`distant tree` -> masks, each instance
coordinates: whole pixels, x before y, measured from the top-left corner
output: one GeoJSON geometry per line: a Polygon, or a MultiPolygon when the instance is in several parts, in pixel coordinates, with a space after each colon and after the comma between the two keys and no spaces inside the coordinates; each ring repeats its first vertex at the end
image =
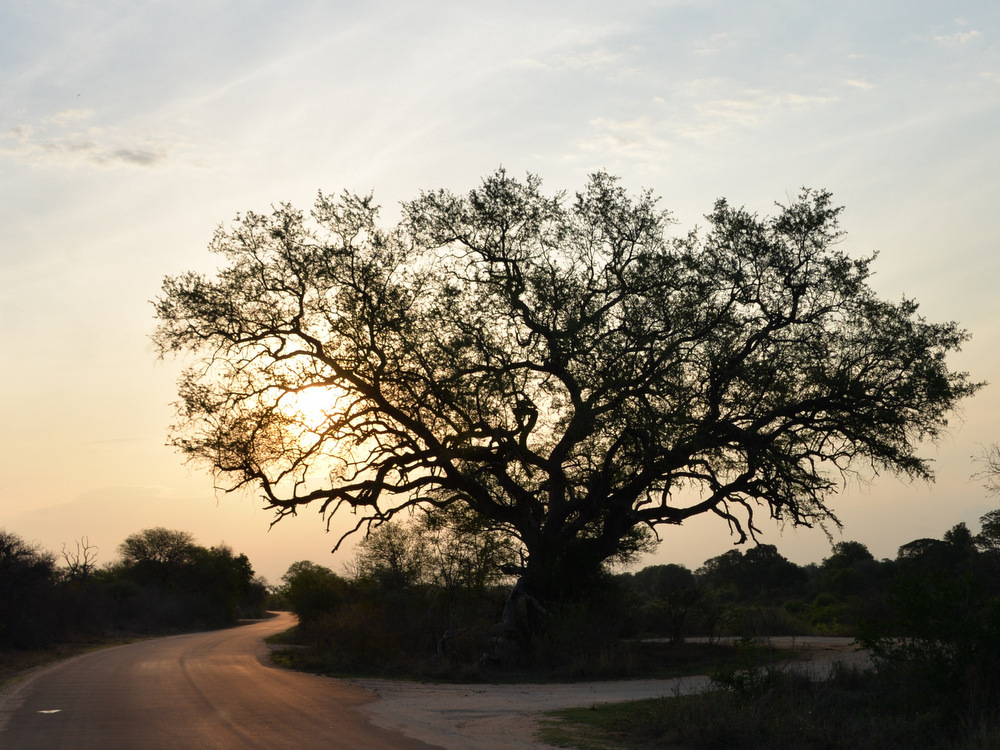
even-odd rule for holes
{"type": "Polygon", "coordinates": [[[197,548],[192,535],[188,532],[167,529],[162,527],[155,527],[131,534],[117,547],[122,564],[128,573],[128,577],[140,584],[152,584],[162,588],[172,583],[176,586],[179,572],[190,561],[197,548]]]}
{"type": "Polygon", "coordinates": [[[919,538],[904,544],[899,547],[897,553],[897,559],[904,562],[909,561],[919,560],[931,555],[943,555],[947,545],[942,540],[930,538],[919,538]]]}
{"type": "Polygon", "coordinates": [[[425,541],[430,556],[428,576],[432,584],[451,591],[462,590],[480,593],[489,587],[503,583],[509,577],[505,571],[516,566],[518,561],[517,550],[510,538],[494,529],[479,516],[469,510],[467,506],[453,505],[439,511],[424,514],[415,525],[417,532],[425,541]]]}
{"type": "Polygon", "coordinates": [[[932,475],[917,446],[939,435],[956,403],[980,387],[945,361],[968,337],[955,323],[927,323],[913,300],[884,301],[869,286],[871,258],[853,259],[838,249],[840,211],[827,192],[806,190],[767,219],[719,200],[707,218],[707,232],[670,238],[671,219],[648,191],[632,197],[609,175],[597,172],[573,201],[543,194],[536,176],[519,182],[501,169],[464,197],[437,190],[404,204],[399,226],[382,229],[371,196],[318,197],[311,219],[285,203],[268,215],[248,213],[217,232],[210,246],[224,262],[214,279],[195,272],[167,279],[156,305],[158,351],[201,354],[181,381],[179,418],[172,442],[190,458],[207,463],[228,488],[258,487],[279,517],[314,502],[327,514],[353,508],[361,530],[412,510],[462,504],[522,547],[513,595],[538,603],[573,595],[605,562],[642,539],[642,530],[714,512],[743,540],[756,533],[755,512],[797,525],[838,523],[827,502],[844,473],[861,465],[923,479],[932,475]],[[312,395],[326,396],[322,408],[305,408],[312,395]]]}
{"type": "Polygon", "coordinates": [[[333,613],[344,601],[348,594],[348,582],[328,568],[308,561],[298,561],[290,566],[282,578],[281,594],[293,612],[304,622],[310,622],[325,614],[333,613]]]}
{"type": "MultiPolygon", "coordinates": [[[[842,541],[834,544],[831,555],[823,560],[818,568],[819,588],[823,593],[833,596],[835,600],[842,603],[848,600],[868,597],[867,607],[872,608],[878,604],[878,598],[884,593],[892,574],[893,564],[888,561],[881,562],[876,560],[866,545],[856,541],[842,541]]],[[[853,624],[857,619],[856,613],[852,607],[849,618],[853,624]]],[[[848,614],[846,609],[842,614],[848,614]]]]}
{"type": "Polygon", "coordinates": [[[695,577],[691,570],[682,565],[674,564],[659,564],[645,567],[631,575],[631,584],[634,589],[653,597],[661,596],[673,590],[692,588],[696,585],[695,577]]]}
{"type": "Polygon", "coordinates": [[[944,534],[942,539],[921,538],[902,545],[898,551],[898,562],[903,565],[928,570],[932,569],[937,572],[952,571],[959,565],[969,562],[975,555],[976,551],[975,539],[967,527],[965,523],[959,523],[944,534]]]}
{"type": "Polygon", "coordinates": [[[943,541],[952,549],[954,554],[960,559],[972,556],[975,552],[975,539],[965,523],[962,522],[957,524],[946,532],[943,537],[943,541]]]}
{"type": "Polygon", "coordinates": [[[160,565],[168,565],[177,564],[189,560],[196,546],[192,535],[188,532],[167,529],[162,527],[155,527],[131,534],[119,545],[118,550],[124,563],[131,565],[149,563],[160,565]]]}
{"type": "Polygon", "coordinates": [[[256,577],[248,557],[244,554],[237,554],[227,545],[221,544],[208,548],[195,546],[188,560],[177,573],[175,587],[183,591],[193,615],[208,625],[228,624],[241,617],[262,617],[266,589],[265,584],[256,577]]]}
{"type": "Polygon", "coordinates": [[[745,568],[741,551],[737,549],[731,549],[720,555],[706,560],[695,573],[704,580],[705,584],[727,598],[739,598],[748,586],[745,576],[745,568]]]}
{"type": "Polygon", "coordinates": [[[431,566],[431,553],[427,541],[415,526],[396,522],[380,525],[358,543],[356,553],[350,569],[356,578],[390,589],[399,589],[427,582],[431,566]]]}
{"type": "Polygon", "coordinates": [[[699,583],[692,571],[682,565],[666,564],[645,567],[631,576],[631,584],[634,589],[646,595],[650,600],[649,608],[663,612],[672,642],[681,642],[685,635],[685,626],[691,613],[704,598],[706,591],[699,583]]]}
{"type": "Polygon", "coordinates": [[[981,530],[979,534],[975,536],[975,542],[977,546],[985,551],[989,551],[1000,552],[1000,509],[996,509],[988,512],[980,518],[981,530]]]}
{"type": "Polygon", "coordinates": [[[842,569],[875,562],[874,557],[867,546],[857,541],[841,541],[833,544],[831,556],[822,561],[823,568],[842,569]]]}
{"type": "Polygon", "coordinates": [[[805,585],[807,578],[805,571],[781,555],[774,545],[760,544],[741,552],[734,549],[714,558],[707,560],[698,572],[710,587],[723,591],[729,590],[742,600],[767,599],[782,595],[789,595],[805,585]]]}
{"type": "Polygon", "coordinates": [[[797,565],[780,554],[774,545],[760,544],[747,549],[744,555],[744,564],[747,570],[747,579],[753,582],[758,596],[766,598],[796,593],[804,586],[807,580],[805,572],[797,565]]]}
{"type": "Polygon", "coordinates": [[[247,555],[235,553],[229,546],[222,544],[208,548],[196,544],[190,532],[155,527],[131,534],[117,547],[122,561],[107,569],[102,577],[112,588],[142,603],[133,626],[139,629],[188,628],[194,626],[214,627],[232,622],[241,616],[258,616],[262,614],[267,587],[256,577],[247,555]]]}

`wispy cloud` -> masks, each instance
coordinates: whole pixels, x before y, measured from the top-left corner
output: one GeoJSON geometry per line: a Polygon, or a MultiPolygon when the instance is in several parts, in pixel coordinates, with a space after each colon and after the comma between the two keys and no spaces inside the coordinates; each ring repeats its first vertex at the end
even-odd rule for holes
{"type": "MultiPolygon", "coordinates": [[[[628,52],[619,52],[600,46],[553,53],[547,57],[539,58],[523,58],[517,61],[516,65],[522,67],[555,71],[575,71],[586,70],[604,72],[623,67],[628,59],[628,52]]],[[[632,47],[629,52],[642,52],[642,47],[632,47]]]]}
{"type": "Polygon", "coordinates": [[[42,118],[42,123],[52,123],[58,125],[66,125],[75,122],[85,121],[93,117],[93,111],[88,109],[68,109],[42,118]]]}
{"type": "Polygon", "coordinates": [[[90,164],[107,167],[118,165],[148,167],[167,161],[169,153],[166,147],[154,143],[155,139],[145,135],[126,135],[116,129],[87,124],[93,117],[93,112],[85,109],[68,109],[38,119],[36,123],[19,123],[0,133],[0,155],[32,162],[57,165],[90,164]]]}
{"type": "Polygon", "coordinates": [[[662,162],[675,147],[668,136],[669,128],[647,116],[642,116],[631,120],[617,120],[609,118],[597,118],[590,123],[595,131],[577,144],[581,151],[600,154],[613,154],[640,163],[650,164],[662,162]]]}
{"type": "Polygon", "coordinates": [[[758,126],[770,120],[782,111],[804,109],[829,104],[835,100],[830,96],[801,94],[792,92],[772,92],[764,90],[746,90],[730,96],[703,100],[694,106],[701,124],[715,130],[725,130],[736,127],[753,127],[758,126]]]}
{"type": "Polygon", "coordinates": [[[713,34],[706,38],[695,42],[692,51],[694,55],[701,56],[713,55],[719,52],[724,48],[730,46],[731,42],[731,35],[727,32],[713,34]]]}
{"type": "Polygon", "coordinates": [[[105,163],[110,162],[118,162],[143,166],[148,166],[161,162],[167,158],[166,153],[146,150],[126,149],[117,149],[112,152],[101,157],[105,163]]]}
{"type": "Polygon", "coordinates": [[[977,30],[972,30],[967,32],[958,32],[948,35],[935,36],[934,41],[939,44],[945,46],[960,46],[976,40],[983,35],[977,30]]]}
{"type": "MultiPolygon", "coordinates": [[[[836,101],[834,96],[758,90],[745,90],[726,95],[709,95],[710,91],[722,85],[719,81],[698,81],[691,84],[686,94],[694,101],[686,110],[688,116],[665,115],[659,118],[645,115],[630,119],[600,118],[590,121],[591,133],[578,142],[577,147],[583,152],[610,153],[636,163],[661,164],[679,149],[691,144],[726,137],[735,131],[760,127],[785,114],[826,106],[836,101]]],[[[660,107],[669,106],[666,100],[657,97],[653,103],[660,107]]],[[[872,87],[861,82],[853,82],[859,87],[872,87]]]]}

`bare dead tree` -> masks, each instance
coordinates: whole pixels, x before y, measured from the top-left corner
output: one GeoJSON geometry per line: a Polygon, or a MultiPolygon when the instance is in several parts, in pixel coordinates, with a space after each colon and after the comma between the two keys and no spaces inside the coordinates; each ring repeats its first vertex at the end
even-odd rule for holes
{"type": "Polygon", "coordinates": [[[61,555],[64,562],[67,576],[70,580],[83,581],[87,579],[93,571],[98,554],[98,546],[89,544],[89,538],[85,536],[75,541],[75,550],[69,550],[64,542],[62,548],[61,555]]]}

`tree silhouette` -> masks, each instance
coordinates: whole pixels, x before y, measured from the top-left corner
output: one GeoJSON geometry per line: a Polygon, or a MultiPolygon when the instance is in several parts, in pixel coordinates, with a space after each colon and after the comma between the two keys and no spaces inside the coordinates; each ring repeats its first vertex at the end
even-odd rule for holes
{"type": "Polygon", "coordinates": [[[827,192],[806,190],[768,219],[718,200],[703,234],[669,237],[670,218],[648,191],[631,197],[609,174],[596,173],[574,200],[543,194],[536,176],[520,181],[499,170],[466,196],[436,190],[405,204],[399,225],[383,229],[371,195],[319,196],[310,217],[284,203],[267,215],[248,213],[217,232],[210,246],[223,263],[215,278],[194,272],[167,278],[156,305],[158,351],[199,354],[179,383],[180,403],[172,442],[189,457],[207,464],[225,489],[256,487],[279,517],[313,502],[329,517],[344,508],[355,511],[361,531],[408,510],[463,504],[522,548],[515,591],[541,603],[568,593],[606,560],[641,545],[644,530],[710,512],[723,518],[741,541],[758,531],[756,512],[797,525],[838,523],[827,501],[846,472],[861,467],[930,479],[929,465],[915,452],[920,441],[938,436],[955,404],[979,387],[945,361],[967,337],[955,324],[924,321],[914,300],[884,301],[868,286],[871,258],[853,259],[838,249],[840,212],[827,192]]]}
{"type": "Polygon", "coordinates": [[[0,529],[0,650],[13,647],[18,648],[43,645],[61,631],[61,625],[51,615],[55,603],[53,595],[57,579],[54,555],[34,543],[25,540],[16,534],[0,529]]]}

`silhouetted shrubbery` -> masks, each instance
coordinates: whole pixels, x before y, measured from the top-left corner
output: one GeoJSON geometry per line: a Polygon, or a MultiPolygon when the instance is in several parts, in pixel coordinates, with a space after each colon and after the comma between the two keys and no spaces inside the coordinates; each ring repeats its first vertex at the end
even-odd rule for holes
{"type": "Polygon", "coordinates": [[[265,582],[256,577],[247,557],[223,545],[207,548],[196,545],[189,533],[158,528],[145,530],[129,536],[119,547],[121,560],[98,569],[93,565],[95,548],[77,543],[77,553],[62,552],[66,567],[58,567],[55,556],[9,532],[0,531],[0,644],[0,649],[42,647],[61,640],[100,638],[126,633],[145,634],[218,627],[234,623],[240,617],[261,617],[267,593],[265,582]]]}

